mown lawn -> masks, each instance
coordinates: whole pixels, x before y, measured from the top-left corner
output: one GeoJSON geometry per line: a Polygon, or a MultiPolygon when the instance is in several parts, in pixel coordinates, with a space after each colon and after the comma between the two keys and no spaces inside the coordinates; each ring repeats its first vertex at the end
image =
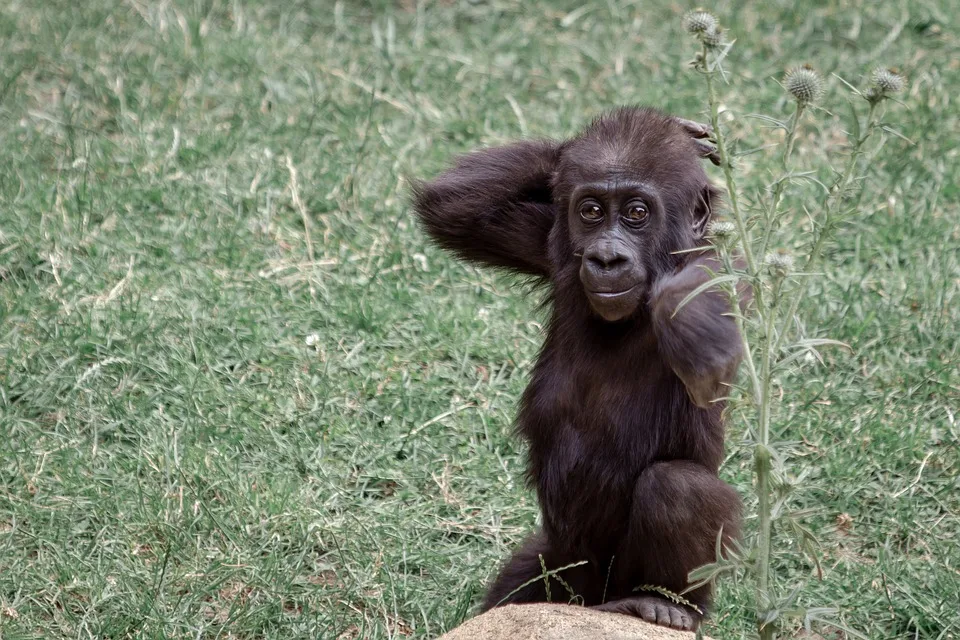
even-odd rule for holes
{"type": "MultiPolygon", "coordinates": [[[[538,294],[509,279],[457,264],[426,242],[406,203],[409,178],[434,175],[458,152],[522,136],[567,136],[607,107],[640,102],[702,118],[702,86],[686,65],[694,49],[678,26],[684,3],[601,0],[589,3],[533,1],[10,0],[0,13],[0,638],[430,638],[469,617],[487,576],[534,525],[537,504],[522,482],[523,447],[511,436],[511,419],[542,335],[538,294]]],[[[786,114],[789,107],[775,79],[790,65],[806,62],[858,84],[875,64],[898,65],[911,85],[887,118],[913,144],[893,136],[868,170],[861,215],[843,228],[802,312],[811,332],[849,342],[855,352],[826,352],[826,366],[782,379],[786,401],[776,418],[781,440],[796,442],[792,468],[801,479],[793,505],[812,510],[807,522],[821,540],[822,581],[799,554],[782,559],[777,570],[784,588],[805,580],[804,606],[837,606],[845,623],[872,639],[960,638],[960,41],[951,1],[797,3],[777,0],[710,5],[738,41],[727,62],[729,126],[750,147],[776,142],[775,134],[745,113],[786,114]]],[[[832,76],[825,106],[803,131],[800,165],[826,173],[826,154],[840,146],[846,89],[832,76]]],[[[723,583],[709,634],[738,639],[751,629],[748,586],[723,583]]],[[[723,476],[750,498],[750,458],[733,423],[723,476]]],[[[741,179],[748,195],[767,183],[777,160],[770,149],[741,159],[741,179]]]]}

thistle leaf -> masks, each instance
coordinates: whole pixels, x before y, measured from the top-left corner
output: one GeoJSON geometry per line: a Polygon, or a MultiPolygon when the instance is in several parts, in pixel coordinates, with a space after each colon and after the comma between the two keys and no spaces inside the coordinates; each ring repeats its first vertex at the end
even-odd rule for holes
{"type": "Polygon", "coordinates": [[[853,103],[849,101],[848,105],[850,109],[851,117],[851,122],[852,128],[851,135],[853,139],[858,140],[860,139],[861,131],[860,127],[859,116],[855,107],[853,103]]]}
{"type": "Polygon", "coordinates": [[[703,611],[699,607],[680,595],[660,586],[646,584],[634,588],[633,591],[651,591],[659,594],[676,603],[689,607],[698,613],[702,615],[703,611]]]}
{"type": "Polygon", "coordinates": [[[725,274],[713,278],[703,283],[695,288],[683,298],[671,315],[671,318],[675,318],[678,312],[698,295],[718,285],[730,282],[735,283],[740,279],[740,275],[736,274],[725,274]]]}

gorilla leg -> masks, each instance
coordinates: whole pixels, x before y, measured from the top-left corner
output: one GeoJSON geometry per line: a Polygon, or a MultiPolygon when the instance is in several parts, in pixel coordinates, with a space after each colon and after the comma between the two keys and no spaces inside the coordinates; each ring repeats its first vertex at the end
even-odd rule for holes
{"type": "MultiPolygon", "coordinates": [[[[635,486],[627,535],[619,546],[614,564],[612,595],[616,600],[600,605],[599,609],[630,614],[661,625],[694,630],[702,616],[693,610],[655,595],[633,592],[640,585],[658,586],[679,594],[688,586],[688,573],[695,568],[714,561],[717,535],[722,531],[725,543],[739,535],[741,503],[734,490],[703,465],[687,461],[672,461],[653,464],[641,473],[635,486]]],[[[704,612],[711,598],[710,586],[703,586],[683,596],[704,612]]]]}
{"type": "Polygon", "coordinates": [[[593,601],[596,580],[594,575],[595,569],[588,564],[565,569],[545,580],[543,566],[549,571],[578,562],[574,558],[559,552],[552,546],[542,532],[538,532],[527,539],[505,564],[489,588],[482,606],[483,612],[499,605],[548,601],[566,603],[578,595],[585,602],[593,601]],[[546,589],[549,583],[549,595],[546,589]]]}

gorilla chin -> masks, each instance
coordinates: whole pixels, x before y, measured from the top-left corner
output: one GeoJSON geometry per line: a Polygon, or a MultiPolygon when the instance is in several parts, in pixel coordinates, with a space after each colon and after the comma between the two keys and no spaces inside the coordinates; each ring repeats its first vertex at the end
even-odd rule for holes
{"type": "Polygon", "coordinates": [[[633,315],[641,305],[643,299],[644,287],[639,283],[624,290],[616,291],[586,291],[587,297],[594,312],[607,322],[618,322],[626,319],[633,315]]]}

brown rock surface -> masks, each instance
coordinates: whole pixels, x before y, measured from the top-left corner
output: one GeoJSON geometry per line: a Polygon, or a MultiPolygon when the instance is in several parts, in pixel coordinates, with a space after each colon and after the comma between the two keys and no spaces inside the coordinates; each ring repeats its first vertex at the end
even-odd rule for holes
{"type": "Polygon", "coordinates": [[[442,636],[437,640],[693,640],[694,634],[650,624],[638,618],[612,613],[600,612],[577,606],[554,604],[528,604],[503,606],[469,620],[459,627],[442,636]]]}

